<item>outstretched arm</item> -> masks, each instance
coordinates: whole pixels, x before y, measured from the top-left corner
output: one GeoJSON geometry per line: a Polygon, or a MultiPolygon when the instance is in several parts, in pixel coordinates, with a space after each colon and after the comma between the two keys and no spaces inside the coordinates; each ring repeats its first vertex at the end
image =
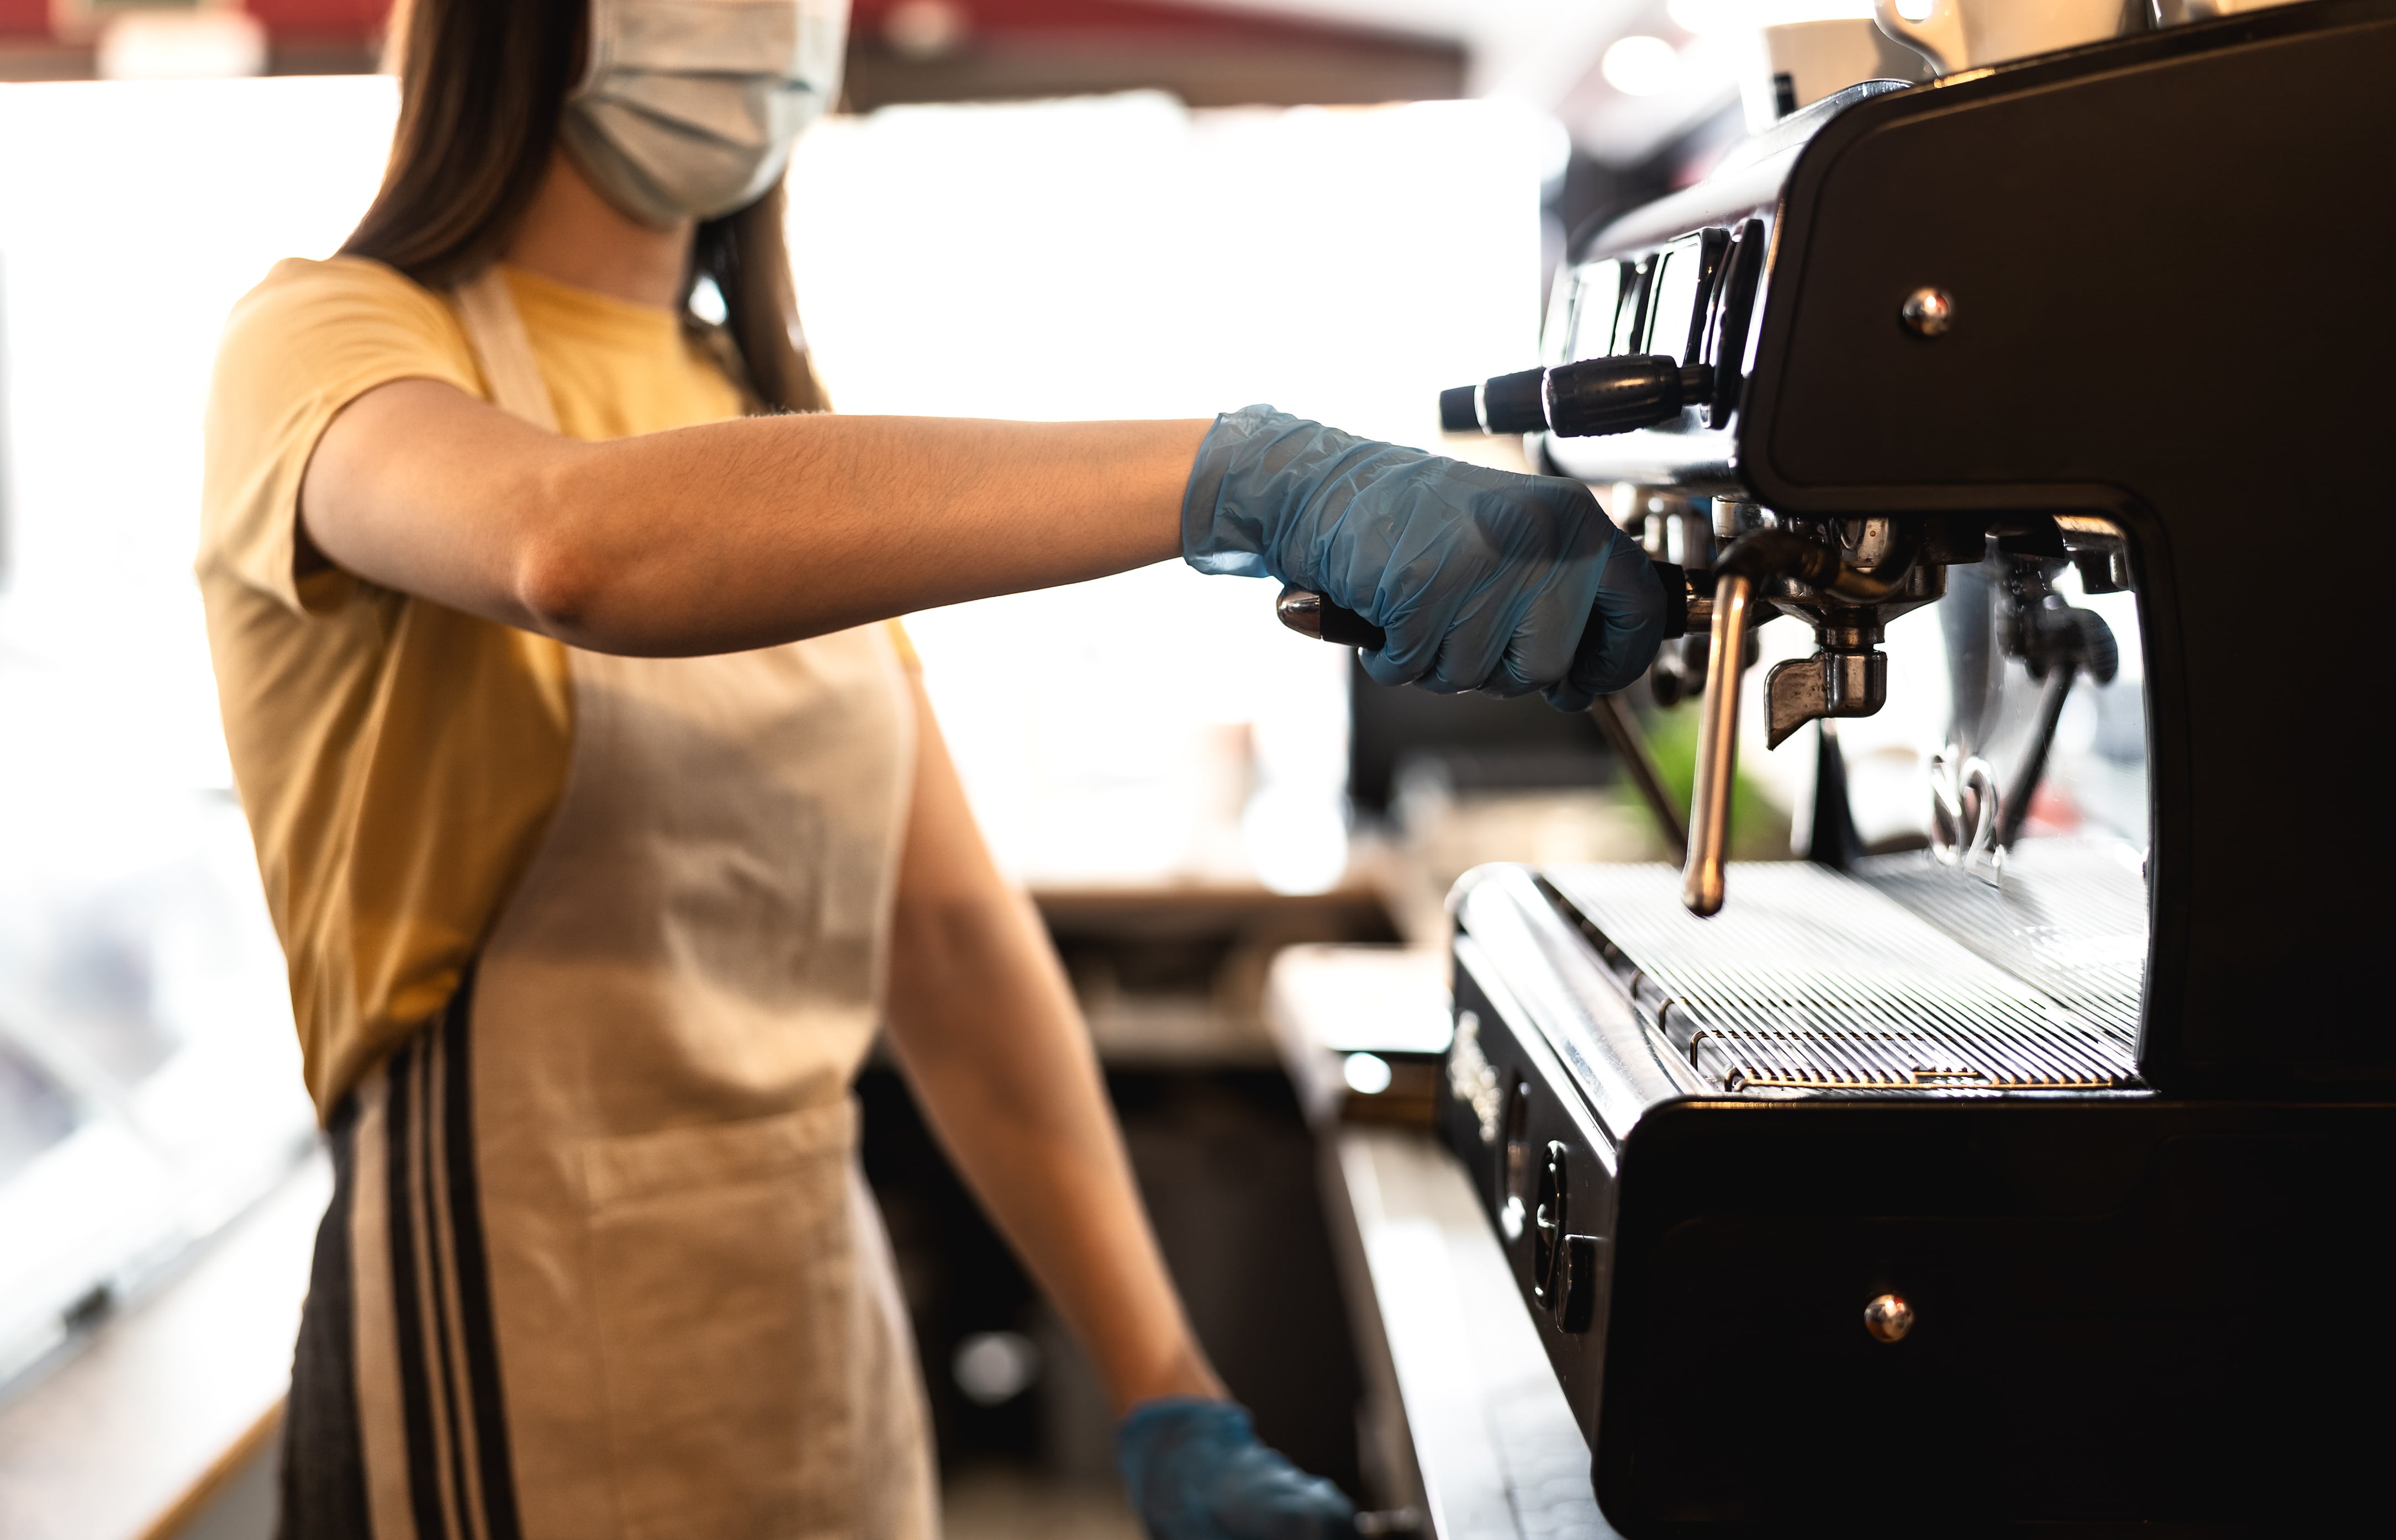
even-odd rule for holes
{"type": "Polygon", "coordinates": [[[322,556],[369,580],[594,650],[660,656],[707,654],[775,644],[918,609],[1094,578],[1180,554],[1181,498],[1207,420],[1047,423],[817,415],[754,418],[592,444],[538,430],[445,382],[408,378],[372,389],[344,408],[321,437],[301,485],[301,527],[322,556]]]}

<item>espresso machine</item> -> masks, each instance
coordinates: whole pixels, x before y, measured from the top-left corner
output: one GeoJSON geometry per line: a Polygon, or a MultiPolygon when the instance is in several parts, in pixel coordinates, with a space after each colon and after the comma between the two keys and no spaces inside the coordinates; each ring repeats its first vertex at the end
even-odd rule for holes
{"type": "MultiPolygon", "coordinates": [[[[2396,1212],[2396,1031],[2381,948],[2395,918],[2355,773],[2376,762],[2375,567],[2360,525],[2395,435],[2396,315],[2369,275],[2396,245],[2396,2],[2322,0],[2113,39],[1921,84],[1859,83],[1752,137],[1702,181],[1617,220],[1560,273],[1539,366],[1446,394],[1448,427],[1524,433],[1549,469],[1590,482],[1657,558],[1679,630],[1641,690],[1699,721],[1684,866],[1483,867],[1453,894],[1455,1018],[1442,1135],[1469,1168],[1591,1451],[1596,1498],[1621,1533],[2307,1533],[2389,1508],[2377,1478],[2395,1426],[2382,1231],[2396,1212]],[[1918,838],[1862,839],[1840,740],[1889,706],[1892,677],[1947,681],[1946,733],[1920,761],[1918,838]],[[1727,860],[1741,718],[1778,752],[1814,756],[1804,860],[1727,860]],[[2114,703],[2110,782],[2057,735],[2096,699],[2114,703]],[[1905,638],[1931,648],[1928,669],[1890,668],[1905,638]],[[2110,797],[2111,823],[2068,816],[2110,797]]],[[[1366,645],[1352,618],[1293,593],[1285,618],[1366,645]]],[[[1642,786],[1638,713],[1604,708],[1642,786]]]]}

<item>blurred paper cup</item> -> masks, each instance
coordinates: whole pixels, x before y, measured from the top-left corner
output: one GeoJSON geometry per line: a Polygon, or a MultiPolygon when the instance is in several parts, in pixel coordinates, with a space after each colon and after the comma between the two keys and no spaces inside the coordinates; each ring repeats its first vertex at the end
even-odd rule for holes
{"type": "Polygon", "coordinates": [[[2144,0],[1876,0],[1876,18],[1881,30],[1923,55],[1939,75],[2079,46],[2145,29],[2144,0]]]}

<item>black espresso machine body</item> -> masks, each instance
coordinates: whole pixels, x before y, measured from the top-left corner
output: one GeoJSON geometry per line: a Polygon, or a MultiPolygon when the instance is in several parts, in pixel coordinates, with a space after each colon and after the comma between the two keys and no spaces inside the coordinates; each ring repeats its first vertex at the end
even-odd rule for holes
{"type": "MultiPolygon", "coordinates": [[[[1471,1170],[1591,1451],[1600,1506],[1623,1533],[1965,1530],[2022,1524],[2148,1533],[2267,1532],[2376,1506],[2396,1358],[2377,1320],[2396,1164],[2396,1038],[2386,1002],[2384,843],[2349,777],[2372,762],[2379,539],[2362,527],[2389,449],[2396,312],[2376,281],[2396,244],[2396,3],[2325,0],[2142,35],[1915,86],[1857,86],[1758,136],[1706,181],[1618,221],[1577,258],[1548,326],[1550,365],[1638,356],[1682,367],[1648,426],[1535,445],[1580,479],[1713,500],[1715,534],[1770,554],[1796,537],[1913,566],[1903,592],[1817,566],[1752,569],[1784,614],[1815,619],[1823,651],[1769,691],[1775,732],[1878,708],[1877,617],[1946,596],[1950,574],[2082,572],[2088,590],[2135,593],[2147,816],[2132,860],[2029,840],[2010,868],[1964,799],[1954,870],[1881,860],[1714,865],[1711,895],[1666,868],[1483,869],[1455,895],[1457,1034],[1442,1129],[1471,1170]]],[[[1743,644],[1722,557],[1712,673],[1743,644]]],[[[1551,370],[1545,410],[1561,429],[1571,385],[1551,370]]]]}

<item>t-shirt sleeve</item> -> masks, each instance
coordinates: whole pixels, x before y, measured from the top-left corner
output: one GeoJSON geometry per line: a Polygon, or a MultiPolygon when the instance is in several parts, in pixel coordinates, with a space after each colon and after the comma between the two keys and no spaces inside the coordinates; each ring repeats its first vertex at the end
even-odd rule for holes
{"type": "Polygon", "coordinates": [[[335,568],[302,578],[298,571],[298,498],[302,476],[322,432],[340,410],[366,391],[403,378],[444,380],[479,396],[485,394],[468,342],[446,305],[433,294],[381,264],[356,259],[284,262],[234,308],[220,343],[206,411],[206,453],[199,565],[272,596],[297,613],[333,607],[346,599],[353,579],[335,568]]]}

